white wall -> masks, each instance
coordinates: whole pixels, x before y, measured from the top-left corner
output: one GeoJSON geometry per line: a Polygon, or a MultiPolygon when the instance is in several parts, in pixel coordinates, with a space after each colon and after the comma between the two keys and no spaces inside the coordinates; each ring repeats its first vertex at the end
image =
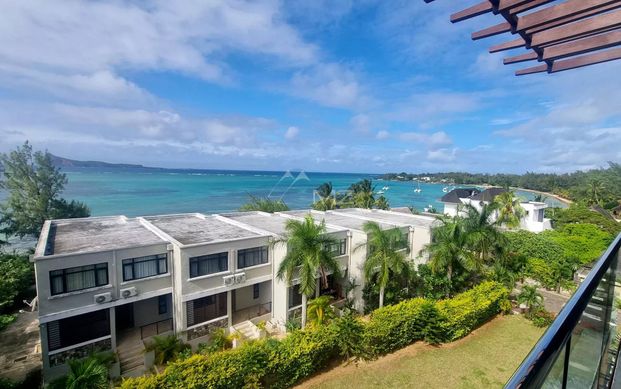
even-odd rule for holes
{"type": "Polygon", "coordinates": [[[235,304],[233,308],[234,311],[238,311],[247,308],[268,303],[272,301],[272,280],[264,282],[258,283],[259,287],[259,298],[255,299],[254,296],[254,285],[252,285],[240,288],[234,290],[235,296],[235,304]]]}

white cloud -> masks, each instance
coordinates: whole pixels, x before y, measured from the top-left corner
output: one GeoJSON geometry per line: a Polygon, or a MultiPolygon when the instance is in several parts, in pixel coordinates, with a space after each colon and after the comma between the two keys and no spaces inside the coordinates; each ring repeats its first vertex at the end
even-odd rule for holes
{"type": "Polygon", "coordinates": [[[296,72],[293,76],[287,90],[291,95],[304,98],[325,106],[330,107],[356,109],[360,109],[369,105],[371,101],[363,87],[358,81],[356,76],[351,70],[344,66],[336,63],[323,63],[308,69],[296,72]]]}
{"type": "Polygon", "coordinates": [[[403,132],[399,134],[399,138],[403,141],[410,142],[414,142],[423,144],[433,149],[452,144],[453,142],[449,135],[443,131],[432,132],[434,133],[412,132],[403,132]]]}
{"type": "Polygon", "coordinates": [[[289,126],[284,135],[286,140],[292,140],[296,138],[300,132],[298,127],[293,126],[289,126]]]}
{"type": "Polygon", "coordinates": [[[379,140],[384,140],[388,138],[389,138],[390,134],[389,132],[385,130],[382,130],[377,132],[376,137],[379,140]]]}

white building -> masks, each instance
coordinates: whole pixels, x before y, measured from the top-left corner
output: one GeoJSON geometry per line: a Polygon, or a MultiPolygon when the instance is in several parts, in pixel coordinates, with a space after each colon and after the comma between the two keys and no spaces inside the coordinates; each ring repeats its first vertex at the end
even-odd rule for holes
{"type": "Polygon", "coordinates": [[[120,360],[119,373],[130,373],[144,367],[143,340],[154,335],[173,332],[194,346],[206,341],[209,333],[218,327],[237,330],[250,337],[259,332],[255,324],[265,321],[282,330],[286,321],[300,310],[301,299],[294,281],[291,287],[274,276],[286,252],[286,246],[271,243],[283,235],[286,219],[301,219],[310,212],[317,221],[325,220],[328,233],[339,242],[332,249],[340,262],[343,276],[339,278],[329,276],[329,287],[324,290],[318,285],[316,294],[331,294],[338,303],[344,301],[346,281],[355,277],[358,286],[351,294],[357,309],[363,310],[362,290],[364,283],[362,268],[366,255],[366,235],[361,228],[366,221],[377,221],[383,229],[398,227],[408,238],[411,261],[422,262],[417,256],[424,245],[429,242],[435,218],[380,210],[345,209],[325,212],[311,211],[294,211],[272,214],[257,212],[243,212],[218,215],[187,214],[132,218],[121,216],[46,221],[33,258],[36,275],[44,378],[48,380],[67,372],[67,360],[85,356],[96,350],[116,351],[120,360]]]}
{"type": "MultiPolygon", "coordinates": [[[[466,212],[464,210],[464,204],[469,204],[479,210],[481,209],[483,204],[490,204],[497,195],[506,192],[506,189],[493,187],[480,191],[475,188],[458,188],[451,191],[442,197],[440,201],[444,203],[444,214],[451,216],[459,215],[464,216],[466,212]]],[[[544,217],[545,209],[548,205],[542,202],[526,201],[520,203],[525,212],[524,216],[520,221],[520,228],[533,232],[541,232],[545,230],[551,229],[551,220],[544,217]]],[[[490,222],[497,220],[498,212],[493,213],[490,222]]]]}

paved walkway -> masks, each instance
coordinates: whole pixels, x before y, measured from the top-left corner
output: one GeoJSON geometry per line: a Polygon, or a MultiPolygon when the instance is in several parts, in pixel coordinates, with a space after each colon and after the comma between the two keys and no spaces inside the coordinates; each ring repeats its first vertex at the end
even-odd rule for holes
{"type": "Polygon", "coordinates": [[[38,312],[29,312],[19,313],[16,321],[0,333],[0,376],[14,380],[22,381],[29,372],[41,368],[41,352],[39,330],[39,323],[37,317],[38,312]]]}

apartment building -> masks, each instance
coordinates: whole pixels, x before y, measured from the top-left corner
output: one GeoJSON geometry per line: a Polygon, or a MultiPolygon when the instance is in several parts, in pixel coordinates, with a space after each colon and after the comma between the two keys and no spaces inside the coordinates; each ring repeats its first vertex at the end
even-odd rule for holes
{"type": "MultiPolygon", "coordinates": [[[[507,191],[505,188],[492,187],[481,191],[475,188],[457,188],[452,190],[442,197],[440,201],[444,203],[444,209],[443,213],[449,216],[465,216],[464,205],[468,203],[480,211],[483,204],[489,204],[493,202],[496,196],[507,191]]],[[[547,203],[534,201],[521,201],[520,204],[524,211],[524,215],[520,221],[520,228],[526,230],[533,232],[541,232],[552,228],[550,219],[544,218],[545,210],[548,206],[547,203]]],[[[496,210],[492,215],[490,221],[495,221],[499,215],[496,210]]]]}
{"type": "Polygon", "coordinates": [[[287,321],[301,311],[301,298],[294,278],[291,286],[274,276],[286,252],[286,244],[279,242],[285,232],[285,224],[288,219],[300,220],[309,213],[318,221],[325,220],[328,234],[338,243],[330,247],[340,264],[341,276],[328,275],[327,287],[318,284],[317,294],[330,294],[337,305],[344,300],[347,282],[354,278],[358,286],[350,293],[356,309],[363,310],[362,290],[365,284],[362,269],[366,254],[366,235],[362,228],[366,221],[375,221],[384,229],[399,228],[407,238],[410,260],[420,264],[426,260],[418,253],[431,238],[431,228],[436,221],[432,217],[378,210],[344,209],[324,212],[304,210],[271,214],[260,212],[237,212],[217,215],[183,214],[129,218],[121,216],[46,221],[33,258],[36,274],[44,377],[48,380],[67,372],[67,360],[83,357],[94,351],[111,350],[118,353],[120,361],[119,374],[141,367],[143,340],[158,334],[175,333],[194,347],[207,340],[210,332],[219,327],[247,334],[249,328],[255,332],[258,321],[268,322],[276,329],[283,330],[287,321]]]}

